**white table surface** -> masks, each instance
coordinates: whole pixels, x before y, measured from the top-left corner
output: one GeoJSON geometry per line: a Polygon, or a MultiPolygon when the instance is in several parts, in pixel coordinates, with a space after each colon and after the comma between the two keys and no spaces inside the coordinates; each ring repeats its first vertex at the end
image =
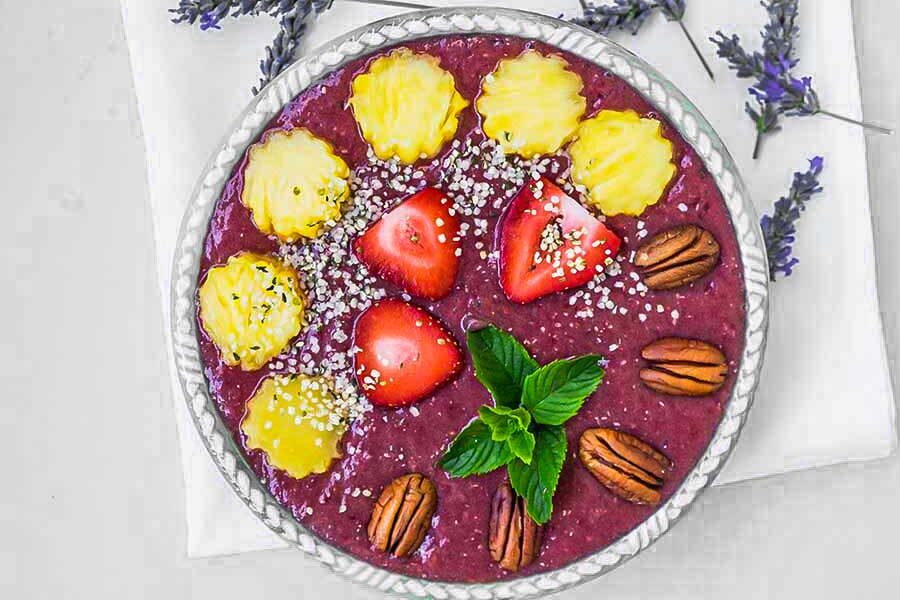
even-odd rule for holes
{"type": "MultiPolygon", "coordinates": [[[[0,419],[0,447],[6,460],[0,492],[0,598],[224,598],[291,597],[376,598],[333,577],[292,550],[276,551],[207,560],[184,559],[183,499],[156,284],[142,140],[117,0],[46,3],[1,1],[0,33],[7,51],[0,55],[2,142],[0,160],[5,219],[0,220],[0,320],[0,388],[5,412],[0,419]]],[[[846,465],[710,490],[672,534],[624,568],[565,595],[569,598],[769,598],[890,598],[900,587],[895,540],[900,538],[900,457],[874,463],[846,465]]],[[[900,138],[869,137],[870,178],[883,314],[895,385],[900,337],[900,209],[898,205],[900,138]]],[[[894,29],[900,8],[893,0],[856,0],[855,11],[866,117],[900,126],[900,42],[894,29]]]]}

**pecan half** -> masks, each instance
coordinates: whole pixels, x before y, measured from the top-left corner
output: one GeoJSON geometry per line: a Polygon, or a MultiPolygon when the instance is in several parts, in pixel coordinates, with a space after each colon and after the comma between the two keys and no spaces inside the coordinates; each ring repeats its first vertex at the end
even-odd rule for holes
{"type": "Polygon", "coordinates": [[[688,224],[675,227],[656,235],[638,249],[635,258],[635,264],[642,269],[645,283],[651,290],[666,290],[686,285],[704,276],[714,268],[719,259],[720,247],[714,235],[696,225],[688,224]]]}
{"type": "Polygon", "coordinates": [[[607,428],[595,428],[584,431],[579,440],[579,458],[584,465],[600,483],[617,496],[632,503],[652,505],[658,504],[661,497],[659,491],[672,464],[670,460],[656,449],[631,434],[607,428]]]}
{"type": "Polygon", "coordinates": [[[701,396],[711,394],[721,388],[725,381],[728,371],[726,359],[723,353],[717,347],[702,341],[677,338],[663,338],[646,346],[640,354],[649,364],[640,371],[640,378],[647,387],[664,394],[683,396],[701,396]]]}
{"type": "Polygon", "coordinates": [[[397,478],[384,488],[373,510],[367,531],[370,542],[378,549],[400,558],[406,557],[416,551],[422,542],[430,526],[437,505],[437,494],[433,483],[426,477],[418,473],[412,473],[397,478]]]}
{"type": "Polygon", "coordinates": [[[489,538],[489,547],[492,559],[500,564],[502,568],[514,572],[530,564],[539,555],[543,529],[533,521],[526,511],[525,500],[515,494],[508,482],[504,482],[497,490],[492,498],[489,538]]]}

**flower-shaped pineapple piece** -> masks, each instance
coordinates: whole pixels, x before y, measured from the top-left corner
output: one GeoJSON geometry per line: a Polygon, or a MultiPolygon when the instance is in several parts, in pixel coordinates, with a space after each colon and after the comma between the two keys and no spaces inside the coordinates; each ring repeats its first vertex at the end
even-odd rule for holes
{"type": "Polygon", "coordinates": [[[263,233],[277,235],[282,241],[291,242],[301,237],[312,238],[319,234],[325,222],[338,220],[341,213],[341,204],[348,196],[349,169],[345,162],[335,154],[329,144],[302,128],[289,131],[276,131],[250,149],[248,162],[244,172],[244,183],[240,201],[251,211],[254,223],[263,233]]]}
{"type": "Polygon", "coordinates": [[[292,269],[275,259],[249,253],[242,253],[229,258],[226,264],[211,268],[199,290],[200,319],[203,327],[217,347],[225,363],[249,371],[258,369],[284,349],[300,330],[305,307],[305,299],[300,290],[296,274],[292,269]]]}
{"type": "Polygon", "coordinates": [[[586,100],[581,94],[583,83],[580,77],[568,69],[568,63],[557,55],[545,56],[531,49],[517,57],[501,60],[494,72],[485,77],[476,107],[483,118],[483,129],[488,136],[498,142],[507,154],[517,154],[527,157],[556,152],[572,136],[586,108],[586,100]]]}
{"type": "Polygon", "coordinates": [[[662,135],[660,122],[651,118],[642,118],[633,111],[619,111],[605,110],[581,123],[576,133],[576,139],[568,146],[572,162],[572,176],[575,182],[587,188],[590,202],[606,215],[625,214],[635,216],[640,215],[647,207],[657,203],[677,169],[672,161],[673,145],[662,135]]]}
{"type": "Polygon", "coordinates": [[[340,455],[339,442],[345,430],[345,425],[338,415],[336,397],[324,378],[301,375],[275,375],[264,379],[248,402],[246,412],[241,424],[248,448],[262,450],[266,455],[270,465],[286,472],[298,480],[311,474],[325,472],[332,461],[340,455]]]}
{"type": "Polygon", "coordinates": [[[353,79],[350,104],[363,136],[380,159],[388,160],[396,156],[404,163],[411,164],[422,157],[430,158],[436,155],[445,143],[455,135],[458,125],[458,114],[469,104],[456,89],[453,76],[440,67],[439,59],[430,55],[417,53],[402,48],[374,60],[367,71],[353,79]]]}

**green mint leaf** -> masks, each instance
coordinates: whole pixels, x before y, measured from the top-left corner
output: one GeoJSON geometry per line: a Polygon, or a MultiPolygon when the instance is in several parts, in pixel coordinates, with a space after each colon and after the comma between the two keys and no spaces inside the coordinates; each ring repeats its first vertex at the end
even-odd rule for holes
{"type": "Polygon", "coordinates": [[[506,442],[493,441],[491,429],[481,420],[475,419],[458,434],[440,460],[438,465],[452,477],[458,478],[476,474],[483,474],[494,470],[508,463],[515,456],[506,442]]]}
{"type": "Polygon", "coordinates": [[[518,458],[511,461],[507,467],[511,485],[517,494],[525,499],[527,512],[538,525],[548,522],[553,510],[552,502],[566,455],[567,443],[565,429],[560,426],[539,428],[535,435],[535,445],[530,465],[518,458]]]}
{"type": "Polygon", "coordinates": [[[530,412],[537,423],[548,425],[561,425],[577,413],[581,408],[586,398],[596,390],[604,376],[604,369],[598,364],[602,357],[598,355],[586,355],[577,358],[558,360],[542,367],[527,376],[523,388],[522,403],[530,412]]]}
{"type": "Polygon", "coordinates": [[[515,408],[519,406],[522,393],[522,386],[526,377],[537,369],[538,365],[525,348],[511,335],[493,326],[467,332],[467,344],[475,370],[475,374],[478,379],[492,395],[497,406],[515,408]]]}
{"type": "Polygon", "coordinates": [[[498,407],[482,406],[479,410],[480,419],[491,429],[493,441],[506,441],[516,432],[522,430],[527,430],[531,422],[531,415],[526,409],[522,408],[511,409],[504,407],[498,407]]]}
{"type": "Polygon", "coordinates": [[[517,458],[526,464],[530,465],[533,459],[533,455],[536,441],[534,434],[527,430],[518,430],[511,435],[507,441],[509,448],[517,458]]]}

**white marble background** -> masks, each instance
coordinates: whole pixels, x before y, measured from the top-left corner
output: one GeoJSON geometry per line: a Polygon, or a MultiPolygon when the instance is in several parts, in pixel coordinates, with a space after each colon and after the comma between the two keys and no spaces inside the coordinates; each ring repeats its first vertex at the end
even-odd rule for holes
{"type": "MultiPolygon", "coordinates": [[[[333,578],[289,549],[208,560],[185,560],[182,491],[155,273],[142,139],[117,0],[42,2],[0,0],[0,35],[6,51],[0,55],[2,142],[0,146],[0,177],[5,218],[0,219],[0,407],[0,449],[6,461],[0,492],[0,598],[151,598],[374,597],[333,578]]],[[[567,596],[586,599],[601,595],[618,598],[892,598],[900,587],[895,541],[900,535],[900,457],[874,463],[847,465],[713,489],[676,531],[624,568],[567,596]]],[[[882,305],[892,370],[896,385],[900,306],[900,217],[897,199],[900,138],[869,137],[870,176],[882,305]]],[[[897,21],[900,8],[893,0],[854,1],[866,117],[900,125],[897,21]]]]}

